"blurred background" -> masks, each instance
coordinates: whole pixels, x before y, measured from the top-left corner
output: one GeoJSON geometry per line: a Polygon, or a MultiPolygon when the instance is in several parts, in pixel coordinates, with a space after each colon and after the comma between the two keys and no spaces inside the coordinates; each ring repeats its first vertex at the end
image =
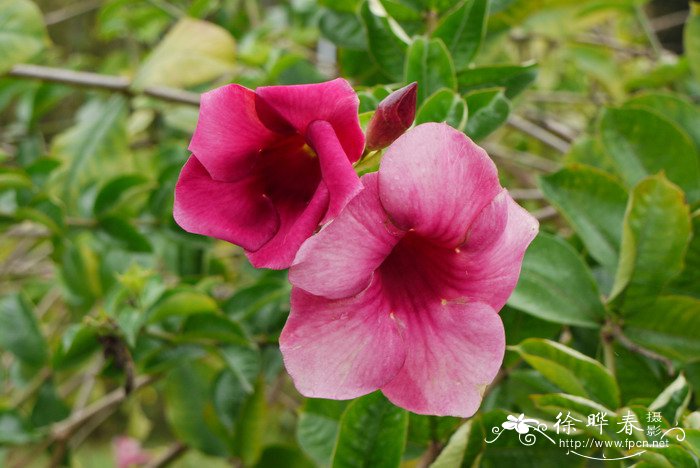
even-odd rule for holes
{"type": "MultiPolygon", "coordinates": [[[[192,0],[0,0],[0,467],[214,466],[395,466],[372,461],[373,443],[400,444],[401,466],[598,466],[554,448],[483,444],[487,431],[509,412],[551,418],[576,406],[570,401],[543,402],[542,395],[565,393],[588,397],[614,411],[627,406],[663,411],[667,424],[688,427],[691,441],[647,456],[638,466],[697,466],[700,419],[693,383],[700,385],[699,243],[690,237],[699,224],[695,191],[700,125],[700,25],[690,27],[689,3],[683,0],[370,0],[307,1],[192,0]],[[197,120],[198,94],[231,81],[248,86],[320,82],[339,75],[349,80],[360,94],[363,124],[387,93],[417,79],[420,86],[417,121],[446,121],[479,142],[497,163],[504,187],[539,219],[547,236],[526,261],[522,283],[502,313],[511,350],[467,437],[462,420],[399,414],[402,439],[384,439],[382,413],[352,421],[345,402],[306,400],[297,393],[283,367],[276,341],[290,308],[286,273],[252,269],[239,247],[184,232],[172,220],[173,189],[197,120]],[[625,307],[612,300],[625,206],[638,180],[625,169],[667,153],[671,161],[646,164],[643,175],[662,173],[688,193],[687,202],[660,201],[654,245],[683,245],[660,260],[645,262],[647,272],[670,271],[671,276],[643,284],[652,293],[686,297],[682,312],[675,302],[623,322],[625,307]],[[561,183],[559,169],[582,166],[594,176],[561,183]],[[579,353],[562,358],[534,347],[555,342],[579,353]],[[410,53],[417,43],[431,52],[421,59],[410,53]],[[343,444],[353,446],[353,458],[339,459],[343,444]],[[684,220],[677,225],[663,217],[675,213],[684,220]],[[600,197],[610,179],[614,195],[600,197]],[[563,378],[562,367],[580,371],[563,378]],[[592,230],[611,242],[592,240],[592,230]]],[[[629,460],[604,464],[629,467],[629,460]]],[[[611,450],[609,458],[628,453],[611,450]]]]}

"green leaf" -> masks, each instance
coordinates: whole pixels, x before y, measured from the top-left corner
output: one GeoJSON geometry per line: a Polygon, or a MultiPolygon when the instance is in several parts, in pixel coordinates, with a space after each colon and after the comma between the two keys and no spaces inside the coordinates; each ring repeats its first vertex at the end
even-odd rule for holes
{"type": "Polygon", "coordinates": [[[358,467],[399,467],[406,442],[408,423],[408,413],[404,410],[393,405],[378,391],[369,395],[356,399],[349,405],[340,422],[340,430],[334,452],[333,463],[333,468],[358,467]]]}
{"type": "Polygon", "coordinates": [[[442,88],[456,90],[456,78],[454,65],[447,49],[442,41],[438,39],[429,39],[417,37],[409,48],[407,53],[405,77],[404,82],[418,82],[417,97],[417,103],[423,103],[426,98],[442,88]]]}
{"type": "Polygon", "coordinates": [[[404,71],[404,59],[410,39],[397,23],[390,17],[386,13],[380,2],[375,0],[368,0],[361,6],[361,16],[367,32],[367,41],[369,48],[369,54],[385,75],[393,80],[398,81],[402,79],[404,71]]]}
{"type": "Polygon", "coordinates": [[[52,140],[52,152],[67,166],[61,183],[64,200],[70,208],[75,208],[78,197],[86,184],[107,174],[120,172],[129,160],[116,157],[128,151],[125,125],[126,119],[127,102],[122,96],[114,95],[108,101],[90,100],[78,112],[76,124],[52,140]]]}
{"type": "Polygon", "coordinates": [[[142,234],[133,226],[129,222],[123,218],[115,216],[104,216],[99,219],[99,227],[122,246],[126,249],[133,252],[152,252],[152,247],[148,238],[142,234]]]}
{"type": "Polygon", "coordinates": [[[700,299],[700,211],[696,211],[691,220],[692,224],[693,236],[688,247],[686,255],[684,268],[680,275],[673,279],[668,288],[673,294],[687,294],[700,299]]]}
{"type": "Polygon", "coordinates": [[[179,439],[196,449],[208,454],[218,456],[224,456],[228,454],[226,445],[206,417],[206,412],[214,412],[210,399],[209,390],[213,375],[210,368],[199,362],[189,362],[175,367],[169,372],[165,380],[165,411],[166,417],[173,431],[179,439]]]}
{"type": "Polygon", "coordinates": [[[53,382],[50,379],[42,384],[37,393],[35,402],[32,408],[30,420],[33,427],[42,427],[67,418],[70,414],[70,407],[61,399],[53,382]]]}
{"type": "Polygon", "coordinates": [[[684,30],[684,49],[689,63],[696,80],[700,81],[700,5],[694,1],[690,1],[691,13],[686,23],[684,30]]]}
{"type": "Polygon", "coordinates": [[[455,10],[444,16],[433,33],[432,37],[441,39],[446,45],[454,60],[457,70],[464,69],[472,62],[478,51],[485,35],[489,6],[489,0],[465,0],[455,10]]]}
{"type": "Polygon", "coordinates": [[[673,426],[680,424],[681,418],[687,408],[692,396],[692,393],[690,385],[681,373],[649,406],[649,410],[656,412],[660,412],[663,417],[673,426]]]}
{"type": "Polygon", "coordinates": [[[361,0],[320,0],[319,4],[325,7],[341,12],[351,13],[357,10],[357,6],[358,6],[361,0]]]}
{"type": "Polygon", "coordinates": [[[235,430],[236,423],[246,399],[250,396],[250,392],[245,391],[241,386],[238,377],[229,369],[224,369],[218,376],[213,385],[213,403],[218,418],[227,429],[232,432],[235,430]]]}
{"type": "Polygon", "coordinates": [[[97,338],[97,331],[92,327],[80,324],[73,324],[64,331],[58,348],[53,355],[53,367],[57,370],[66,370],[82,363],[96,352],[100,346],[97,338]]]}
{"type": "Polygon", "coordinates": [[[598,169],[581,165],[572,165],[557,172],[540,178],[540,187],[544,195],[563,215],[579,236],[593,258],[610,271],[614,271],[617,266],[623,222],[627,201],[627,192],[613,177],[598,169]]]}
{"type": "Polygon", "coordinates": [[[29,60],[42,50],[48,41],[42,13],[32,1],[26,0],[0,0],[0,75],[4,74],[14,65],[29,60]]]}
{"type": "Polygon", "coordinates": [[[191,290],[181,290],[171,292],[159,300],[152,308],[149,313],[148,323],[155,323],[166,319],[173,316],[187,316],[195,314],[215,314],[219,312],[216,302],[209,296],[199,292],[191,290]]]}
{"type": "Polygon", "coordinates": [[[436,459],[430,466],[430,468],[453,468],[461,465],[468,443],[471,426],[471,422],[467,421],[466,423],[462,424],[459,428],[450,438],[447,444],[436,459]]]}
{"type": "Polygon", "coordinates": [[[632,191],[624,220],[620,259],[610,298],[625,310],[642,308],[650,304],[672,278],[681,271],[683,259],[690,239],[691,227],[689,209],[684,200],[683,192],[665,178],[663,174],[644,179],[632,191]]]}
{"type": "Polygon", "coordinates": [[[31,179],[24,174],[18,171],[3,171],[4,172],[0,172],[0,191],[8,190],[21,189],[26,189],[32,187],[32,183],[31,179]]]}
{"type": "Polygon", "coordinates": [[[536,407],[545,411],[555,417],[560,412],[565,412],[570,411],[575,418],[585,420],[588,415],[600,412],[605,414],[610,425],[614,427],[614,419],[616,415],[613,411],[589,399],[579,396],[560,393],[555,394],[547,394],[539,395],[535,394],[530,396],[536,407]]]}
{"type": "Polygon", "coordinates": [[[265,390],[262,379],[259,380],[255,387],[254,393],[246,400],[241,409],[239,417],[236,423],[237,430],[236,430],[233,441],[234,451],[243,462],[244,466],[252,466],[259,458],[262,452],[263,442],[266,432],[266,409],[265,390]]]}
{"type": "Polygon", "coordinates": [[[416,125],[427,122],[446,122],[451,126],[459,130],[463,130],[467,121],[468,112],[466,102],[460,95],[449,89],[444,88],[437,91],[424,102],[418,110],[415,121],[416,125]]]}
{"type": "Polygon", "coordinates": [[[14,354],[18,359],[31,366],[38,367],[44,364],[47,358],[47,349],[46,342],[40,331],[37,320],[27,299],[20,294],[14,294],[0,298],[0,347],[14,354]]]}
{"type": "Polygon", "coordinates": [[[280,468],[280,461],[284,460],[283,464],[284,468],[314,468],[315,466],[297,447],[282,445],[272,445],[266,447],[254,468],[280,468]]]}
{"type": "Polygon", "coordinates": [[[624,334],[629,338],[645,347],[664,355],[682,362],[687,362],[700,359],[700,313],[700,299],[686,296],[662,296],[651,304],[628,312],[625,317],[624,328],[624,334]]]}
{"type": "Polygon", "coordinates": [[[93,213],[97,216],[102,215],[111,210],[118,205],[121,199],[132,189],[142,186],[149,181],[145,176],[136,174],[129,174],[115,177],[102,187],[98,193],[93,206],[93,213]]]}
{"type": "Polygon", "coordinates": [[[503,65],[485,66],[465,69],[459,72],[457,76],[458,86],[460,93],[467,93],[478,89],[502,87],[507,98],[512,99],[518,95],[534,82],[537,77],[539,68],[535,63],[527,65],[503,65]]]}
{"type": "Polygon", "coordinates": [[[225,316],[212,314],[195,314],[186,318],[179,336],[185,340],[190,339],[205,339],[214,340],[220,343],[224,343],[240,345],[249,344],[249,340],[241,325],[225,316]]]}
{"type": "Polygon", "coordinates": [[[61,277],[68,293],[68,299],[71,304],[86,308],[92,304],[102,293],[103,287],[99,277],[100,262],[91,245],[89,237],[80,235],[74,242],[68,244],[63,253],[61,260],[61,277]]]}
{"type": "Polygon", "coordinates": [[[510,102],[505,96],[503,90],[499,89],[488,89],[490,90],[475,91],[465,96],[469,113],[469,118],[464,132],[474,140],[480,140],[484,138],[501,126],[507,119],[510,113],[511,107],[510,102]]]}
{"type": "Polygon", "coordinates": [[[662,115],[676,124],[688,134],[695,144],[697,151],[700,151],[700,109],[679,95],[669,93],[653,92],[638,95],[625,103],[625,107],[641,107],[650,109],[662,115]]]}
{"type": "Polygon", "coordinates": [[[540,233],[531,244],[526,252],[519,281],[507,304],[511,306],[548,321],[587,327],[599,327],[604,319],[605,311],[593,276],[578,253],[564,240],[548,234],[540,233]]]}
{"type": "Polygon", "coordinates": [[[339,47],[362,50],[367,50],[367,40],[363,25],[357,14],[353,13],[345,13],[327,9],[323,11],[319,20],[319,29],[323,35],[339,47]]]}
{"type": "Polygon", "coordinates": [[[320,466],[327,466],[331,463],[333,452],[339,429],[339,422],[342,414],[347,405],[344,401],[317,399],[307,399],[297,422],[297,439],[300,447],[320,466]]]}
{"type": "Polygon", "coordinates": [[[529,364],[538,371],[547,379],[569,394],[580,396],[596,401],[609,408],[618,408],[620,404],[619,389],[612,374],[599,362],[574,350],[554,341],[539,339],[528,339],[513,348],[529,364]]]}
{"type": "Polygon", "coordinates": [[[164,85],[174,87],[187,87],[207,82],[233,71],[235,63],[235,41],[227,30],[211,22],[189,18],[181,18],[170,30],[138,70],[133,85],[137,90],[153,85],[164,85]]]}
{"type": "Polygon", "coordinates": [[[258,349],[250,346],[228,345],[219,349],[219,353],[230,369],[236,377],[242,390],[249,394],[253,393],[256,378],[260,371],[261,367],[261,357],[258,349]]]}
{"type": "Polygon", "coordinates": [[[700,171],[696,149],[689,137],[677,125],[660,115],[645,109],[633,108],[609,109],[604,111],[599,123],[599,133],[605,149],[615,163],[618,171],[627,185],[631,188],[648,175],[656,174],[660,171],[664,171],[669,179],[686,191],[688,199],[692,202],[700,199],[700,171]]]}

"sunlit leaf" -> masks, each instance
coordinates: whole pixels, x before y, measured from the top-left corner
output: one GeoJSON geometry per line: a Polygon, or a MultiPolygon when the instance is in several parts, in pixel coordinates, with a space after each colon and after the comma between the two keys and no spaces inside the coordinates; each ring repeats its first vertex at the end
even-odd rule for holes
{"type": "Polygon", "coordinates": [[[228,31],[213,23],[189,18],[183,18],[171,28],[163,39],[140,67],[132,86],[140,89],[152,85],[165,85],[173,87],[186,87],[210,81],[232,71],[235,64],[235,41],[228,31]]]}
{"type": "Polygon", "coordinates": [[[682,270],[682,264],[690,238],[691,228],[689,209],[685,202],[682,191],[662,175],[645,178],[632,191],[625,216],[619,263],[610,299],[615,299],[617,306],[626,311],[645,307],[654,302],[656,295],[682,270]]]}
{"type": "Polygon", "coordinates": [[[42,14],[38,7],[31,0],[0,0],[0,74],[4,73],[17,63],[28,61],[44,48],[48,41],[42,14]]]}

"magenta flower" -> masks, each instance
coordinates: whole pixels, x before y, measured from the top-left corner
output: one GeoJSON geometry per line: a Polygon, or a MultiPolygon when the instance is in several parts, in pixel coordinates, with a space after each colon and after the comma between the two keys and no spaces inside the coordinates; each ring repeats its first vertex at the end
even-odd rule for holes
{"type": "Polygon", "coordinates": [[[362,186],[351,165],[363,154],[364,140],[357,113],[359,102],[355,92],[345,80],[337,79],[319,84],[263,87],[253,91],[236,84],[227,85],[202,95],[198,124],[189,147],[192,154],[182,170],[175,191],[174,218],[181,227],[190,232],[219,238],[243,247],[254,267],[288,268],[301,244],[314,232],[320,223],[333,219],[362,186]]]}
{"type": "Polygon", "coordinates": [[[486,153],[463,134],[444,124],[420,124],[396,140],[384,155],[379,172],[362,176],[363,190],[333,222],[303,244],[289,272],[292,285],[291,313],[279,341],[285,364],[298,389],[304,396],[348,400],[380,389],[394,404],[420,414],[470,416],[478,409],[484,389],[495,377],[506,349],[503,326],[497,312],[502,308],[517,282],[525,249],[537,233],[539,223],[513,200],[499,184],[496,168],[486,153]]]}

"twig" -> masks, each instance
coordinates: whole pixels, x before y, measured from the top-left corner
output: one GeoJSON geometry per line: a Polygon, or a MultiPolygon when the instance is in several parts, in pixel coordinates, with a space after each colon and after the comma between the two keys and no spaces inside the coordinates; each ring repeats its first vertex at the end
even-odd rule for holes
{"type": "Polygon", "coordinates": [[[21,394],[16,397],[10,404],[10,407],[14,408],[18,408],[33,396],[52,375],[52,370],[47,367],[41,369],[30,382],[21,394]]]}
{"type": "Polygon", "coordinates": [[[444,446],[440,442],[433,440],[431,440],[426,451],[417,463],[416,466],[418,468],[428,468],[437,458],[440,454],[444,446]]]}
{"type": "Polygon", "coordinates": [[[58,10],[47,13],[44,17],[44,21],[45,25],[50,26],[71,19],[101,7],[102,0],[93,0],[91,1],[87,1],[80,3],[72,4],[58,10]]]}
{"type": "Polygon", "coordinates": [[[147,0],[148,3],[177,19],[181,18],[186,15],[186,12],[182,10],[178,7],[174,5],[167,1],[159,0],[147,0]]]}
{"type": "Polygon", "coordinates": [[[544,196],[539,189],[533,188],[535,189],[509,189],[508,191],[512,198],[516,200],[544,200],[544,196]]]}
{"type": "Polygon", "coordinates": [[[620,54],[635,57],[653,57],[655,52],[645,47],[637,47],[619,42],[609,37],[594,35],[581,35],[575,39],[576,44],[589,45],[605,47],[620,54]]]}
{"type": "Polygon", "coordinates": [[[147,464],[146,464],[144,468],[162,468],[168,465],[183,455],[188,449],[188,447],[180,442],[176,442],[170,446],[163,454],[147,464]]]}
{"type": "Polygon", "coordinates": [[[670,29],[684,25],[688,18],[689,14],[688,10],[682,10],[652,19],[650,20],[651,28],[656,32],[664,31],[670,29]]]}
{"type": "Polygon", "coordinates": [[[557,216],[558,212],[554,207],[548,206],[531,213],[537,220],[542,221],[546,220],[551,219],[557,216]]]}
{"type": "Polygon", "coordinates": [[[20,64],[14,66],[7,74],[12,77],[33,79],[64,84],[72,86],[107,90],[121,93],[130,96],[142,95],[166,101],[197,106],[199,102],[199,95],[188,91],[162,86],[154,86],[146,87],[143,91],[133,90],[131,81],[125,77],[70,70],[29,64],[20,64]]]}
{"type": "Polygon", "coordinates": [[[514,150],[498,144],[484,144],[488,153],[495,158],[510,162],[529,168],[549,173],[554,172],[559,169],[559,165],[555,162],[540,156],[526,152],[514,150]]]}
{"type": "Polygon", "coordinates": [[[673,361],[670,359],[655,352],[641,346],[631,341],[623,332],[619,325],[611,323],[609,328],[612,335],[622,346],[633,352],[662,363],[666,369],[669,376],[673,376],[674,370],[673,361]]]}
{"type": "MultiPolygon", "coordinates": [[[[127,395],[124,388],[121,387],[103,396],[95,402],[72,414],[68,418],[53,425],[50,432],[50,439],[57,441],[66,440],[70,438],[75,431],[79,428],[87,421],[96,415],[109,408],[116,408],[120,403],[126,399],[127,395]]],[[[136,379],[134,386],[134,391],[144,387],[154,382],[159,377],[155,376],[143,376],[136,379]]]]}
{"type": "Polygon", "coordinates": [[[516,115],[511,115],[508,119],[507,123],[514,128],[538,140],[548,146],[562,153],[567,153],[569,150],[570,144],[557,136],[532,122],[516,115]]]}
{"type": "Polygon", "coordinates": [[[575,142],[580,132],[577,130],[552,117],[538,113],[530,112],[525,112],[528,119],[569,143],[575,142]]]}

